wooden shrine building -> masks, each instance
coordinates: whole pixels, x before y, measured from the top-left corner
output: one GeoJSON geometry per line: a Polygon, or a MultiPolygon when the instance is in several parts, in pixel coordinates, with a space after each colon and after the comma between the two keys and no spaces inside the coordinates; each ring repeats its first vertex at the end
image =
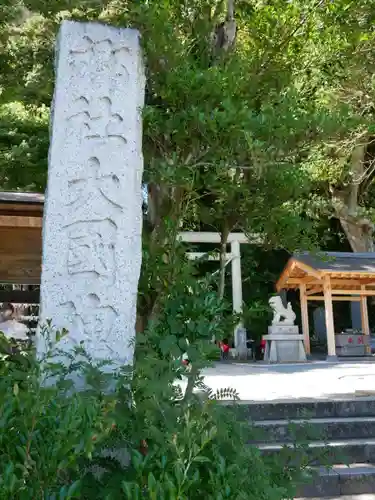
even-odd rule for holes
{"type": "Polygon", "coordinates": [[[292,289],[299,289],[301,306],[302,328],[306,353],[310,353],[308,305],[309,301],[324,301],[327,338],[327,344],[328,356],[336,356],[334,316],[333,311],[333,301],[360,301],[362,327],[363,333],[368,336],[370,332],[368,317],[367,296],[375,296],[375,253],[352,253],[330,252],[320,252],[318,253],[304,253],[293,255],[289,260],[276,285],[277,291],[292,289]]]}
{"type": "MultiPolygon", "coordinates": [[[[0,196],[0,284],[7,283],[21,285],[40,285],[42,248],[42,231],[44,196],[36,193],[2,192],[0,196]]],[[[23,292],[15,290],[11,292],[0,290],[0,302],[34,302],[39,301],[39,292],[23,292]]]]}

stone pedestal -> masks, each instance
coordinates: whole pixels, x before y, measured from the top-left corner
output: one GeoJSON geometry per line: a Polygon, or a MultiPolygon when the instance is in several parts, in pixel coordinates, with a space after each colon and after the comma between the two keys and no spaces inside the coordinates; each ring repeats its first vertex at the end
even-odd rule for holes
{"type": "Polygon", "coordinates": [[[277,363],[278,362],[301,362],[306,361],[306,355],[303,342],[303,335],[299,334],[298,326],[292,325],[284,325],[281,324],[277,325],[273,325],[268,328],[268,335],[263,337],[266,341],[265,361],[277,363]]]}
{"type": "MultiPolygon", "coordinates": [[[[41,284],[41,324],[50,318],[55,329],[65,328],[70,332],[59,347],[68,348],[82,344],[94,360],[110,359],[115,366],[132,363],[134,347],[130,343],[135,334],[137,291],[141,262],[142,194],[141,188],[143,167],[141,110],[144,99],[144,71],[138,31],[130,29],[119,29],[100,24],[63,21],[57,44],[56,79],[54,100],[52,108],[52,132],[49,156],[48,183],[44,214],[42,279],[41,284]]],[[[41,354],[45,347],[40,335],[37,341],[38,350],[41,354]]]]}
{"type": "Polygon", "coordinates": [[[235,344],[236,348],[237,358],[242,360],[246,360],[248,355],[247,344],[247,332],[245,328],[239,327],[236,329],[235,336],[235,344]]]}

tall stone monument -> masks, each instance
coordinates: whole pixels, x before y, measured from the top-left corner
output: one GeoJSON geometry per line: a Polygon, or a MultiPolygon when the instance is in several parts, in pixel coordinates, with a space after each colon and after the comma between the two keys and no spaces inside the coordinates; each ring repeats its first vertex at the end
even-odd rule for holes
{"type": "MultiPolygon", "coordinates": [[[[50,318],[55,329],[66,328],[69,332],[62,347],[70,348],[83,342],[88,353],[98,360],[109,359],[116,365],[132,363],[134,350],[129,344],[135,333],[137,289],[141,263],[142,193],[141,188],[143,167],[141,110],[144,102],[144,73],[138,31],[129,29],[119,29],[96,23],[80,23],[65,21],[61,27],[57,43],[55,92],[52,113],[52,131],[49,157],[48,184],[45,208],[43,236],[43,259],[41,289],[41,324],[50,318]]],[[[46,348],[40,335],[37,342],[39,352],[46,348]]]]}

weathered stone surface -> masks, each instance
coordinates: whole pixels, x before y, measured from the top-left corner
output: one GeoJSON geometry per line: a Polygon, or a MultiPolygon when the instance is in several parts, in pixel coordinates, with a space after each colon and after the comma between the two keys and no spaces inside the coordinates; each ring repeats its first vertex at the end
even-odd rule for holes
{"type": "MultiPolygon", "coordinates": [[[[144,101],[144,76],[138,31],[128,29],[119,29],[95,23],[80,23],[65,21],[61,27],[57,45],[56,84],[53,107],[47,193],[43,234],[43,261],[41,291],[41,323],[49,318],[57,329],[66,328],[70,331],[65,343],[69,348],[83,341],[88,352],[96,359],[110,359],[117,364],[132,363],[133,349],[129,344],[135,333],[136,298],[141,261],[142,192],[141,187],[143,166],[141,109],[144,101]]],[[[43,351],[43,342],[38,338],[38,349],[43,351]]]]}
{"type": "Polygon", "coordinates": [[[308,498],[317,496],[318,494],[320,498],[336,495],[340,497],[340,491],[339,474],[334,470],[328,469],[321,467],[318,474],[314,474],[311,482],[299,487],[298,497],[300,495],[308,498]]]}
{"type": "Polygon", "coordinates": [[[268,327],[268,336],[264,336],[267,342],[264,360],[271,363],[290,362],[299,362],[306,361],[306,354],[304,348],[302,335],[298,341],[294,337],[299,334],[298,326],[293,325],[274,324],[268,327]],[[280,334],[280,340],[276,339],[280,334]],[[272,338],[268,337],[271,335],[272,338]]]}
{"type": "Polygon", "coordinates": [[[261,402],[251,403],[243,402],[238,409],[245,417],[255,421],[273,420],[280,419],[305,419],[320,418],[339,419],[339,421],[344,418],[374,417],[375,413],[375,398],[366,398],[364,399],[345,399],[333,401],[326,400],[306,401],[274,402],[261,402]]]}
{"type": "Polygon", "coordinates": [[[285,334],[298,335],[299,333],[299,327],[296,325],[284,325],[280,324],[282,325],[272,325],[268,327],[268,334],[285,334]]]}
{"type": "Polygon", "coordinates": [[[289,442],[293,442],[297,436],[301,441],[308,439],[312,441],[317,440],[336,440],[361,439],[370,436],[375,436],[375,417],[352,417],[350,418],[316,418],[312,420],[306,426],[306,419],[297,419],[292,421],[286,420],[269,420],[265,422],[258,422],[256,427],[264,431],[264,437],[261,439],[266,442],[278,441],[289,442]]]}

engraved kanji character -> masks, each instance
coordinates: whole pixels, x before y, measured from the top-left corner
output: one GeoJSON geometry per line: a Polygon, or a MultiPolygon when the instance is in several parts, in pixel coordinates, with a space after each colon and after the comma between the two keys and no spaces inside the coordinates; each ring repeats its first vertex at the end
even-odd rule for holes
{"type": "Polygon", "coordinates": [[[108,97],[103,97],[90,100],[83,96],[80,96],[73,105],[74,113],[69,116],[67,120],[75,120],[79,122],[82,127],[84,138],[98,140],[96,139],[115,138],[127,143],[124,133],[123,119],[120,114],[112,112],[112,100],[108,97]]]}
{"type": "Polygon", "coordinates": [[[110,204],[117,208],[123,208],[121,197],[121,187],[119,178],[114,174],[102,174],[100,171],[100,164],[99,159],[95,157],[88,158],[88,166],[87,173],[80,177],[68,181],[68,187],[70,191],[70,198],[71,200],[67,205],[76,209],[86,205],[91,198],[97,198],[99,194],[110,204]]]}
{"type": "Polygon", "coordinates": [[[115,243],[117,226],[109,219],[104,221],[98,221],[78,222],[68,226],[68,237],[69,243],[67,261],[67,269],[69,274],[73,275],[91,273],[95,276],[104,280],[109,284],[113,283],[115,279],[116,262],[115,261],[115,243]]]}
{"type": "MultiPolygon", "coordinates": [[[[118,315],[116,311],[113,307],[108,305],[104,306],[98,296],[94,293],[91,293],[79,300],[70,300],[60,305],[66,309],[66,313],[72,326],[70,337],[75,344],[85,343],[83,345],[89,349],[94,345],[97,352],[101,342],[106,342],[111,334],[114,322],[118,315]]],[[[107,350],[110,346],[106,343],[103,350],[107,350]]]]}
{"type": "Polygon", "coordinates": [[[113,72],[117,76],[130,77],[124,61],[124,56],[126,56],[130,53],[130,49],[123,41],[116,45],[109,38],[96,41],[86,35],[84,35],[79,43],[70,50],[69,55],[69,64],[82,67],[83,68],[90,65],[94,66],[99,73],[106,71],[113,72]]]}

